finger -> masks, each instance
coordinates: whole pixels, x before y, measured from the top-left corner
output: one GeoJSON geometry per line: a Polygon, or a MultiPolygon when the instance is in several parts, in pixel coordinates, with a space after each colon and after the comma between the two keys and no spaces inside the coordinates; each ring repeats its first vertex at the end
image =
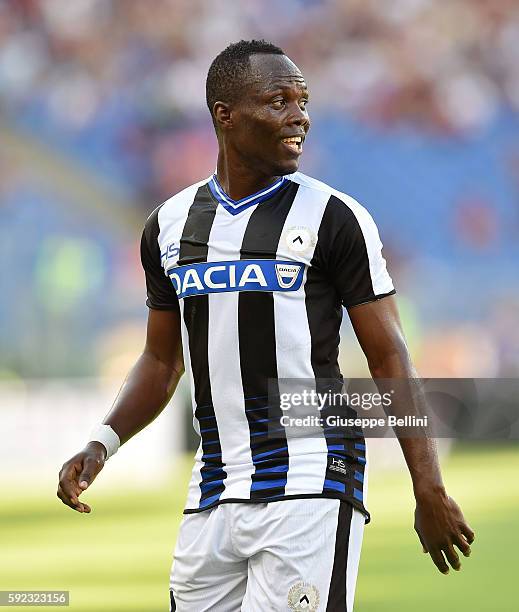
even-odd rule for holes
{"type": "Polygon", "coordinates": [[[473,530],[464,522],[459,525],[460,530],[465,537],[468,543],[468,544],[472,544],[474,542],[475,538],[475,534],[473,530]]]}
{"type": "Polygon", "coordinates": [[[74,494],[70,495],[65,491],[61,487],[60,490],[62,494],[62,498],[65,502],[68,505],[75,508],[80,504],[78,497],[74,494]]]}
{"type": "Polygon", "coordinates": [[[71,505],[69,499],[65,497],[60,487],[58,487],[57,493],[57,497],[66,505],[70,506],[71,505]]]}
{"type": "Polygon", "coordinates": [[[90,513],[91,512],[91,508],[89,505],[82,501],[78,501],[77,508],[78,508],[80,512],[86,513],[90,513]]]}
{"type": "Polygon", "coordinates": [[[73,509],[79,511],[78,506],[78,500],[76,499],[73,501],[65,494],[61,488],[62,487],[58,487],[57,495],[58,497],[64,504],[73,509]]]}
{"type": "Polygon", "coordinates": [[[447,560],[451,566],[455,571],[459,571],[461,569],[461,565],[459,557],[451,544],[444,546],[443,551],[447,560]]]}
{"type": "Polygon", "coordinates": [[[428,553],[428,550],[421,535],[419,531],[415,527],[415,530],[417,534],[419,539],[422,546],[423,553],[428,553]]]}
{"type": "Polygon", "coordinates": [[[63,470],[60,478],[59,483],[64,493],[71,499],[75,498],[79,495],[80,491],[77,480],[77,473],[81,468],[80,464],[70,464],[67,468],[63,470]]]}
{"type": "Polygon", "coordinates": [[[59,483],[58,488],[57,495],[66,505],[73,506],[72,500],[73,496],[71,497],[62,487],[59,483]]]}
{"type": "Polygon", "coordinates": [[[69,505],[73,506],[77,505],[78,501],[79,489],[71,483],[60,483],[59,487],[64,497],[67,501],[69,505]]]}
{"type": "Polygon", "coordinates": [[[81,490],[86,490],[93,481],[99,472],[102,466],[101,461],[95,458],[87,457],[84,463],[82,471],[78,478],[79,486],[81,490]]]}
{"type": "Polygon", "coordinates": [[[429,549],[429,553],[434,563],[437,567],[440,572],[444,574],[449,574],[449,568],[444,558],[441,550],[437,549],[429,549]]]}
{"type": "Polygon", "coordinates": [[[80,513],[89,513],[91,512],[91,508],[86,504],[77,500],[73,503],[71,502],[67,503],[66,501],[63,502],[74,510],[80,513]]]}
{"type": "Polygon", "coordinates": [[[465,557],[469,557],[471,553],[471,548],[464,536],[460,533],[453,536],[453,544],[458,547],[458,548],[462,553],[465,557]]]}

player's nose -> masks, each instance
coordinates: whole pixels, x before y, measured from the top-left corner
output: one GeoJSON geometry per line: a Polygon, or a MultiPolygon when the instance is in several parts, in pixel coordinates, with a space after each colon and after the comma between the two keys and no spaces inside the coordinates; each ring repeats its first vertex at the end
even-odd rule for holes
{"type": "Polygon", "coordinates": [[[303,109],[296,103],[291,110],[287,123],[292,126],[295,125],[304,128],[307,132],[310,125],[310,120],[307,111],[303,109]]]}

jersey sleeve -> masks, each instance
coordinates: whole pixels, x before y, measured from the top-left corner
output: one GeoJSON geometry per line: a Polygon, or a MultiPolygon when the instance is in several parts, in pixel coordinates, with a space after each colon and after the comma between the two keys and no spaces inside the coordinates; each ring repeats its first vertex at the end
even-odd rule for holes
{"type": "Polygon", "coordinates": [[[159,209],[156,209],[150,216],[145,225],[142,235],[140,248],[141,260],[145,275],[147,294],[147,298],[146,303],[149,308],[161,310],[179,310],[179,304],[177,296],[172,283],[165,273],[161,263],[160,247],[158,241],[159,229],[158,214],[159,209]]]}
{"type": "Polygon", "coordinates": [[[376,225],[369,212],[359,204],[353,200],[351,207],[343,204],[340,228],[336,234],[331,248],[329,260],[329,271],[333,282],[344,306],[351,307],[379,299],[395,293],[393,283],[386,267],[386,262],[382,254],[382,245],[376,225]]]}

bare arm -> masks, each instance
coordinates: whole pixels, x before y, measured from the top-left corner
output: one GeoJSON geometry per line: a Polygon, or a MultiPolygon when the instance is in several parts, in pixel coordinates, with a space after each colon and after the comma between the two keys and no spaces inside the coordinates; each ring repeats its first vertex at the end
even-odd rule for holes
{"type": "MultiPolygon", "coordinates": [[[[182,350],[179,313],[171,310],[154,310],[150,309],[149,313],[145,348],[124,382],[111,410],[103,422],[111,426],[118,435],[122,444],[154,420],[170,400],[176,388],[183,371],[182,350]]],[[[98,442],[90,442],[83,450],[65,463],[61,469],[57,496],[67,505],[80,512],[90,512],[90,506],[79,501],[79,496],[91,483],[103,467],[106,459],[106,451],[103,445],[98,442]]]]}
{"type": "Polygon", "coordinates": [[[119,436],[122,444],[154,420],[170,400],[184,371],[180,326],[180,316],[176,311],[149,310],[146,344],[143,352],[125,380],[111,410],[103,422],[111,426],[119,436]]]}
{"type": "MultiPolygon", "coordinates": [[[[447,494],[443,483],[434,439],[423,437],[414,438],[398,438],[412,479],[416,502],[415,527],[425,552],[429,552],[435,564],[442,573],[448,573],[449,569],[443,554],[454,569],[460,569],[459,558],[453,546],[457,546],[466,557],[470,554],[470,545],[474,539],[474,534],[466,522],[459,507],[447,494]]],[[[371,374],[375,380],[397,378],[409,381],[399,389],[402,396],[394,399],[394,403],[405,403],[407,412],[423,413],[419,410],[425,401],[416,380],[417,374],[411,362],[401,326],[394,297],[390,296],[385,298],[348,309],[355,333],[366,356],[371,374]]]]}

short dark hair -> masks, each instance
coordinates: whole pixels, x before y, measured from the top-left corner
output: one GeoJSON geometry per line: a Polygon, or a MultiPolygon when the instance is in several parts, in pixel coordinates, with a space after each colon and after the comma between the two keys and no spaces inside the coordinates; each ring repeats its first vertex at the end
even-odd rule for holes
{"type": "Polygon", "coordinates": [[[266,54],[285,55],[284,51],[279,47],[264,40],[243,40],[228,45],[212,62],[207,75],[206,84],[206,101],[214,124],[216,124],[213,114],[213,109],[215,102],[219,101],[231,103],[239,100],[245,88],[250,69],[250,56],[254,54],[266,54]]]}

